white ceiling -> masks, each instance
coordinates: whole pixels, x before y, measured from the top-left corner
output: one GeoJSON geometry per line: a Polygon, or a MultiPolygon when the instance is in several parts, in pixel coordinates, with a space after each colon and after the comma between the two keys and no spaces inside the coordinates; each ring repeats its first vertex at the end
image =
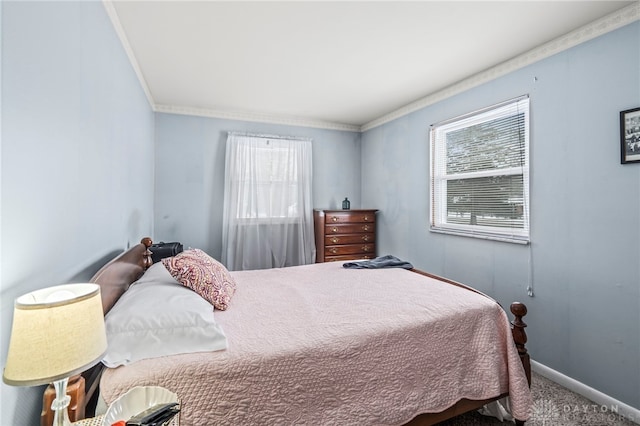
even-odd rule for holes
{"type": "Polygon", "coordinates": [[[526,55],[547,55],[599,34],[599,30],[637,19],[638,1],[338,1],[247,2],[243,1],[105,1],[105,6],[156,111],[164,111],[359,130],[426,99],[480,75],[490,76],[499,72],[500,66],[517,67],[527,63],[526,55]]]}

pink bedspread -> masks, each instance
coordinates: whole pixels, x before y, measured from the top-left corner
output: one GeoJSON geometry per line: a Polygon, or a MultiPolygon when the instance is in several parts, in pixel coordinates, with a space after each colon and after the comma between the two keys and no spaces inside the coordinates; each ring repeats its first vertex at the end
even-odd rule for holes
{"type": "Polygon", "coordinates": [[[127,366],[105,371],[101,384],[102,397],[109,403],[133,386],[161,385],[177,393],[182,401],[181,425],[398,425],[408,422],[419,413],[443,411],[462,398],[487,399],[509,391],[514,418],[527,419],[532,401],[522,366],[513,343],[507,316],[497,303],[482,295],[401,269],[344,269],[339,262],[269,270],[233,272],[239,287],[227,311],[214,311],[227,336],[229,348],[225,351],[187,354],[140,361],[127,366]]]}

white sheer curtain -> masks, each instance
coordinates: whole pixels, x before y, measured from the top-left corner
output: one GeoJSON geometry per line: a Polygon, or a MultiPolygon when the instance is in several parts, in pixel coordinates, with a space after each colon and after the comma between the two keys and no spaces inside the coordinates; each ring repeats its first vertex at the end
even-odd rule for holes
{"type": "Polygon", "coordinates": [[[297,139],[266,135],[243,134],[230,132],[227,139],[224,201],[222,263],[230,270],[262,269],[306,264],[315,262],[315,248],[312,199],[312,148],[310,139],[297,139]]]}

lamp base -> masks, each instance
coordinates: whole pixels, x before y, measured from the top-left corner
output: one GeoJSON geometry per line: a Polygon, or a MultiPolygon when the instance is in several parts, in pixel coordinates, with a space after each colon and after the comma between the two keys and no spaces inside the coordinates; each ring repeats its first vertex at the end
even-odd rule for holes
{"type": "MultiPolygon", "coordinates": [[[[81,375],[75,375],[68,378],[67,391],[67,395],[71,396],[71,401],[67,411],[71,422],[76,422],[85,418],[85,404],[86,386],[84,377],[81,375]]],[[[43,400],[40,426],[49,426],[53,425],[54,413],[51,408],[52,403],[56,396],[56,391],[53,384],[49,384],[43,395],[43,400]]]]}
{"type": "Polygon", "coordinates": [[[54,417],[53,426],[71,426],[71,422],[70,422],[67,409],[70,404],[71,399],[66,392],[67,388],[68,378],[53,382],[56,393],[56,397],[52,403],[51,407],[54,412],[54,417]]]}

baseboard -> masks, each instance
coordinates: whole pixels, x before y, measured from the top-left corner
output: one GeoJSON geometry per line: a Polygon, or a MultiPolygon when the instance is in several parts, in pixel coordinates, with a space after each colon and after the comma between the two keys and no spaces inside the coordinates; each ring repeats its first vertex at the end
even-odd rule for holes
{"type": "Polygon", "coordinates": [[[531,359],[532,370],[537,373],[562,386],[595,402],[599,407],[610,412],[614,412],[635,423],[640,424],[640,410],[618,400],[557,371],[531,359]]]}

